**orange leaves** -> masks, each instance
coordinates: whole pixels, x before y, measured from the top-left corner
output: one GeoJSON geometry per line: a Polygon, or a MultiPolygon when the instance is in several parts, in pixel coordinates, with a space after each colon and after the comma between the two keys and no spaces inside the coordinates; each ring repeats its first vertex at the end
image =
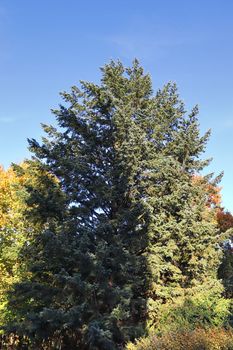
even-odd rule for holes
{"type": "Polygon", "coordinates": [[[206,194],[206,206],[210,208],[215,208],[220,206],[221,204],[221,187],[219,187],[207,182],[202,176],[198,175],[194,175],[192,179],[194,185],[196,185],[202,187],[206,194]]]}
{"type": "Polygon", "coordinates": [[[197,186],[202,187],[206,193],[206,206],[209,210],[210,211],[214,212],[215,219],[218,226],[221,232],[224,232],[231,228],[233,228],[233,216],[229,211],[225,211],[223,207],[221,207],[221,187],[216,186],[210,183],[206,183],[203,177],[195,175],[192,180],[193,180],[193,184],[197,186]]]}
{"type": "Polygon", "coordinates": [[[231,228],[233,228],[233,217],[231,213],[227,211],[222,210],[224,209],[219,209],[217,212],[217,219],[218,227],[219,227],[221,232],[224,232],[231,228]]]}

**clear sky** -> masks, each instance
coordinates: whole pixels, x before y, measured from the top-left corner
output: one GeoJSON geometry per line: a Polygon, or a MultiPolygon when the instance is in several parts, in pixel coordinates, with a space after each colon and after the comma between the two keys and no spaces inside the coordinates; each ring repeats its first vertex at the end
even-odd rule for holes
{"type": "Polygon", "coordinates": [[[224,169],[225,174],[222,182],[223,205],[233,212],[233,163],[232,159],[233,139],[233,0],[227,0],[70,0],[0,0],[0,147],[1,151],[0,162],[6,167],[12,162],[19,162],[29,155],[27,148],[27,137],[40,138],[42,134],[40,123],[53,123],[54,119],[50,112],[50,108],[55,108],[61,101],[59,92],[68,89],[81,79],[97,82],[101,76],[98,68],[112,59],[119,59],[128,65],[136,57],[140,60],[146,71],[151,73],[155,90],[170,80],[177,82],[181,96],[189,109],[197,103],[200,108],[200,117],[201,131],[212,128],[212,136],[205,154],[214,158],[209,170],[218,173],[224,169]]]}

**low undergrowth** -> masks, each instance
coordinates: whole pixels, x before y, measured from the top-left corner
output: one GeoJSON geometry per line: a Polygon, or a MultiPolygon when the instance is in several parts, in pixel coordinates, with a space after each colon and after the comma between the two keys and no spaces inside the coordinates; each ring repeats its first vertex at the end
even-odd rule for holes
{"type": "Polygon", "coordinates": [[[203,329],[205,328],[199,328],[192,330],[185,330],[173,332],[166,333],[159,337],[152,335],[146,338],[142,338],[135,343],[129,343],[126,348],[128,350],[233,350],[233,332],[231,329],[217,328],[203,329]]]}

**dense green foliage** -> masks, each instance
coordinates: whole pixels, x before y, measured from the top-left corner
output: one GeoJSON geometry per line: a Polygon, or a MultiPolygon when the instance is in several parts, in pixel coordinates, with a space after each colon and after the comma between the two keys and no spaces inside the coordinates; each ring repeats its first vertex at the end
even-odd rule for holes
{"type": "MultiPolygon", "coordinates": [[[[8,293],[8,316],[5,322],[5,332],[12,332],[26,339],[28,349],[89,349],[110,350],[123,348],[127,342],[144,335],[151,330],[175,320],[179,325],[180,319],[195,324],[194,317],[205,318],[205,322],[218,326],[224,323],[228,314],[228,303],[221,298],[222,286],[216,275],[222,254],[219,245],[221,235],[208,204],[207,185],[215,186],[217,180],[211,180],[211,176],[206,176],[197,184],[194,179],[210,161],[201,159],[210,133],[200,136],[196,107],[188,114],[178,94],[175,84],[170,83],[153,95],[151,80],[136,60],[130,68],[126,68],[119,62],[104,66],[100,85],[81,81],[81,88],[73,87],[70,93],[61,93],[65,104],[53,111],[57,121],[57,127],[42,125],[46,135],[40,144],[35,139],[29,140],[30,149],[34,155],[30,164],[44,170],[37,172],[35,183],[25,183],[25,190],[27,194],[25,214],[37,229],[32,230],[18,253],[25,272],[24,276],[13,284],[13,288],[8,293]],[[211,289],[211,295],[202,294],[211,289]],[[207,308],[213,307],[212,313],[207,308]]],[[[17,167],[18,174],[24,170],[17,167]]]]}
{"type": "Polygon", "coordinates": [[[226,237],[231,239],[225,242],[224,247],[224,255],[220,266],[218,272],[219,278],[223,280],[223,285],[224,283],[225,290],[224,294],[229,298],[233,298],[233,248],[232,244],[233,236],[233,216],[229,212],[222,210],[220,210],[217,214],[218,227],[219,226],[221,232],[226,233],[226,237]]]}

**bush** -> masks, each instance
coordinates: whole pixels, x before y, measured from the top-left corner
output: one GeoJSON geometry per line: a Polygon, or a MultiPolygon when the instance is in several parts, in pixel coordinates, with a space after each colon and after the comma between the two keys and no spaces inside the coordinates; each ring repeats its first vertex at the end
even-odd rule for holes
{"type": "Polygon", "coordinates": [[[191,330],[198,328],[216,328],[214,327],[223,328],[228,324],[230,315],[230,308],[231,300],[225,299],[221,296],[222,289],[219,286],[219,290],[213,288],[211,291],[207,290],[202,290],[197,292],[193,295],[188,296],[185,298],[180,298],[174,305],[165,304],[161,311],[160,315],[158,315],[158,322],[155,328],[148,331],[153,331],[159,334],[178,331],[182,329],[191,330]]]}
{"type": "Polygon", "coordinates": [[[187,331],[173,332],[167,333],[160,337],[156,336],[150,336],[146,338],[139,340],[134,344],[133,343],[129,343],[126,348],[128,350],[233,350],[233,332],[231,329],[217,328],[203,329],[205,328],[198,328],[191,331],[187,331]]]}

